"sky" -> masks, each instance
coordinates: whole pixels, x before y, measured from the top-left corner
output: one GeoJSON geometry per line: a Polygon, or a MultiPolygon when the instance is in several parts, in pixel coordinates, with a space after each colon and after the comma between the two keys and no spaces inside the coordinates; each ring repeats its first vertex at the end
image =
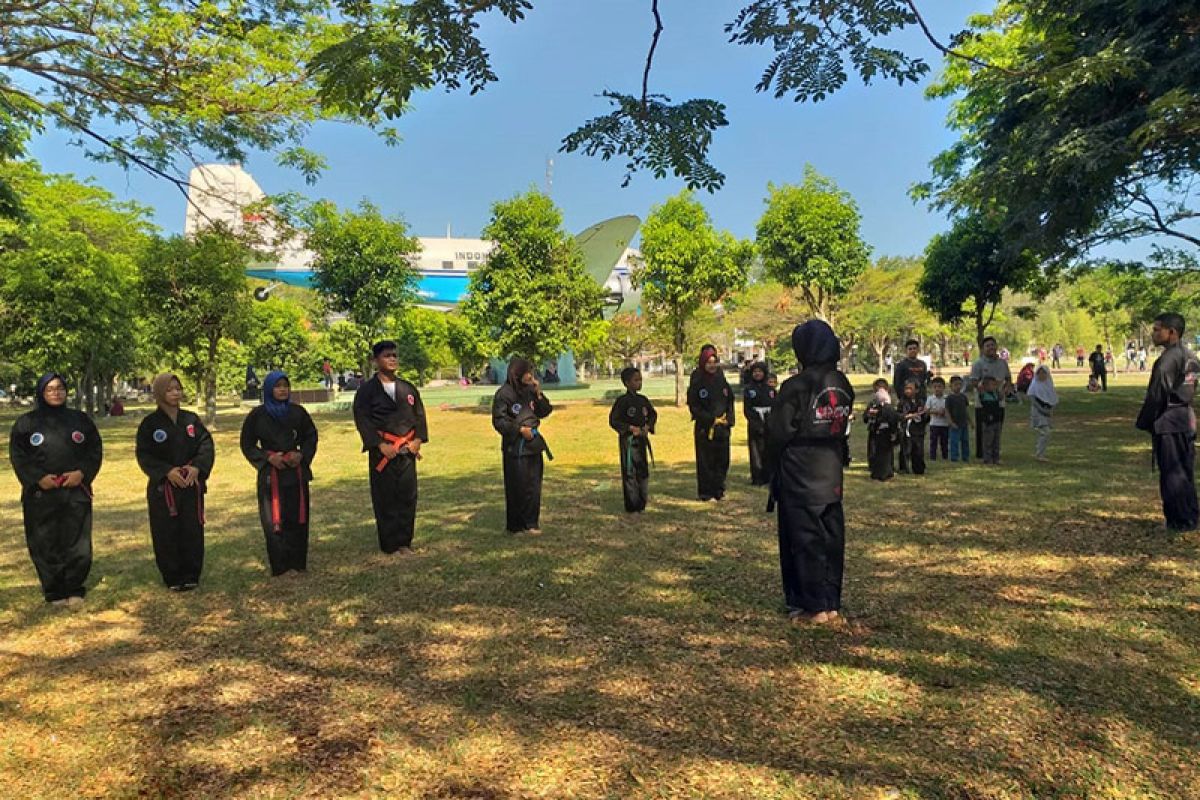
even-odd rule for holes
{"type": "MultiPolygon", "coordinates": [[[[391,148],[370,130],[342,124],[323,124],[314,129],[305,145],[323,154],[329,163],[316,185],[308,186],[298,172],[275,166],[270,154],[253,154],[244,164],[267,194],[292,191],[351,207],[366,197],[388,214],[404,218],[415,236],[476,236],[489,219],[491,203],[546,184],[547,159],[554,159],[552,195],[572,233],[615,215],[634,214],[644,219],[651,207],[684,188],[681,181],[639,173],[622,189],[623,163],[557,152],[561,139],[589,118],[610,110],[598,92],[608,89],[637,95],[653,24],[647,0],[540,0],[525,20],[514,26],[498,18],[487,22],[480,33],[500,80],[479,94],[436,90],[415,96],[411,111],[397,122],[402,142],[391,148]]],[[[771,49],[729,45],[722,28],[748,0],[664,0],[660,5],[665,27],[651,76],[651,89],[677,100],[706,96],[726,103],[730,126],[718,130],[710,158],[728,178],[719,192],[698,194],[717,226],[741,237],[753,237],[769,183],[799,183],[808,162],[853,196],[862,214],[862,235],[877,256],[919,254],[933,235],[949,227],[943,215],[910,201],[908,187],[928,177],[928,161],[956,139],[945,127],[947,102],[925,100],[922,85],[877,82],[865,88],[855,76],[831,100],[802,104],[753,91],[771,49]]],[[[48,132],[34,141],[30,153],[49,171],[89,177],[122,199],[135,200],[153,209],[154,221],[167,233],[182,232],[185,203],[175,186],[147,175],[89,161],[61,132],[48,132]]],[[[991,7],[986,0],[924,0],[920,10],[943,41],[962,28],[967,15],[991,7]]],[[[895,37],[894,43],[939,67],[939,53],[914,30],[895,37]]]]}

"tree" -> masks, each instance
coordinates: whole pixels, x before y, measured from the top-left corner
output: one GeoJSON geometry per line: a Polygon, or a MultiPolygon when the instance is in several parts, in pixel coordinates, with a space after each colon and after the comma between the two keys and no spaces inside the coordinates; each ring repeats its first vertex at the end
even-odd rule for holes
{"type": "Polygon", "coordinates": [[[744,336],[762,345],[764,354],[773,351],[780,341],[788,340],[795,325],[802,321],[796,307],[799,303],[794,292],[776,281],[752,283],[743,291],[731,296],[725,304],[729,321],[744,336]]]}
{"type": "Polygon", "coordinates": [[[0,220],[0,348],[20,372],[30,375],[54,369],[64,374],[77,389],[76,403],[90,414],[110,395],[114,376],[132,367],[136,358],[136,257],[151,230],[144,210],[132,204],[118,203],[110,193],[66,176],[46,175],[33,163],[0,163],[0,178],[23,198],[23,219],[0,220]]]}
{"type": "Polygon", "coordinates": [[[314,254],[313,268],[314,286],[330,312],[344,313],[359,333],[359,351],[363,373],[369,372],[369,346],[381,337],[388,316],[399,312],[416,299],[416,272],[408,259],[420,250],[419,240],[407,235],[407,227],[402,220],[383,217],[377,207],[364,200],[356,211],[341,212],[332,203],[320,202],[312,205],[303,214],[307,246],[314,254]]]}
{"type": "Polygon", "coordinates": [[[649,317],[668,344],[675,367],[675,404],[682,407],[685,397],[682,355],[686,346],[688,323],[702,306],[713,304],[744,286],[753,252],[751,244],[736,240],[729,232],[716,232],[706,211],[689,190],[684,191],[651,210],[641,230],[641,249],[644,262],[630,273],[633,285],[642,291],[642,301],[649,317]]]}
{"type": "Polygon", "coordinates": [[[756,245],[768,275],[788,287],[798,289],[812,316],[832,322],[833,303],[836,296],[850,288],[869,263],[869,249],[859,235],[860,216],[856,205],[848,193],[839,190],[835,183],[807,165],[802,185],[770,186],[765,211],[757,226],[756,245]]]}
{"type": "Polygon", "coordinates": [[[273,296],[264,302],[251,304],[244,329],[240,337],[247,362],[260,367],[287,371],[293,384],[316,378],[319,373],[319,361],[311,351],[312,337],[302,308],[295,303],[273,296]]]}
{"type": "Polygon", "coordinates": [[[944,78],[929,91],[935,97],[956,97],[949,122],[962,138],[934,161],[933,180],[917,188],[918,196],[931,198],[935,205],[962,213],[984,212],[1002,217],[1001,229],[1014,247],[1063,264],[1102,243],[1151,236],[1174,242],[1194,254],[1200,246],[1193,222],[1200,214],[1191,202],[1190,185],[1200,161],[1200,88],[1195,30],[1197,9],[1194,2],[1113,3],[1106,0],[1005,0],[990,14],[973,17],[961,49],[992,66],[981,69],[964,60],[949,60],[944,78]]]}
{"type": "Polygon", "coordinates": [[[393,316],[389,330],[397,343],[400,360],[400,373],[404,378],[422,386],[431,379],[436,370],[454,365],[456,359],[449,346],[449,333],[446,314],[431,309],[415,307],[393,316]]]}
{"type": "Polygon", "coordinates": [[[188,238],[178,236],[155,240],[146,250],[141,260],[141,287],[144,312],[153,322],[153,331],[159,344],[167,350],[181,351],[190,357],[202,382],[205,406],[205,424],[215,423],[221,341],[240,332],[250,313],[251,298],[244,271],[253,256],[252,249],[222,226],[212,226],[188,238]]]}
{"type": "Polygon", "coordinates": [[[505,358],[519,354],[540,363],[577,346],[589,321],[600,318],[605,291],[584,269],[582,257],[572,237],[564,231],[561,212],[545,194],[533,190],[493,204],[491,220],[482,235],[495,244],[484,263],[471,274],[467,298],[462,305],[464,313],[492,345],[492,353],[505,358]]]}
{"type": "Polygon", "coordinates": [[[1020,290],[1031,286],[1039,276],[1037,260],[1030,253],[1013,251],[995,223],[980,216],[972,216],[956,220],[950,232],[935,236],[926,250],[924,271],[917,285],[917,292],[922,304],[936,315],[942,323],[952,324],[969,317],[974,324],[977,345],[981,346],[986,331],[1006,290],[1020,290]]]}
{"type": "Polygon", "coordinates": [[[870,267],[860,275],[855,284],[839,302],[839,333],[846,337],[863,341],[873,349],[878,374],[882,375],[885,356],[891,344],[905,336],[917,320],[926,315],[917,300],[915,291],[921,272],[920,264],[901,259],[881,259],[879,263],[870,267]]]}
{"type": "Polygon", "coordinates": [[[488,351],[486,342],[471,322],[461,311],[456,310],[446,314],[447,332],[447,345],[461,369],[471,375],[484,367],[487,363],[488,351]]]}
{"type": "Polygon", "coordinates": [[[608,327],[606,349],[623,364],[630,366],[636,365],[639,359],[649,351],[662,349],[658,334],[645,315],[634,312],[622,312],[613,316],[608,327]]]}

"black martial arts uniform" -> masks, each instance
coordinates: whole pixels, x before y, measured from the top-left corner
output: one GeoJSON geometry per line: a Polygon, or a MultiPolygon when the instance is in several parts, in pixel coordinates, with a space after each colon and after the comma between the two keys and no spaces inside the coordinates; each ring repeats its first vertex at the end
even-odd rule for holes
{"type": "Polygon", "coordinates": [[[868,433],[867,444],[868,465],[871,479],[885,481],[894,477],[894,447],[898,440],[900,428],[899,416],[890,404],[884,404],[872,399],[864,414],[868,433]]]}
{"type": "Polygon", "coordinates": [[[923,401],[918,398],[910,399],[902,396],[898,403],[897,413],[900,420],[900,439],[899,472],[923,475],[925,471],[924,441],[927,418],[924,413],[923,401]],[[906,419],[907,415],[921,412],[921,416],[913,419],[906,419]]]}
{"type": "Polygon", "coordinates": [[[905,357],[897,362],[893,369],[893,385],[897,392],[902,392],[906,383],[914,381],[917,385],[917,396],[922,402],[926,398],[928,384],[933,379],[929,368],[924,361],[918,358],[909,358],[905,357]]]}
{"type": "Polygon", "coordinates": [[[843,462],[854,397],[852,386],[836,365],[840,352],[839,341],[826,323],[815,319],[795,328],[791,341],[803,371],[783,383],[768,425],[769,458],[773,468],[772,494],[777,504],[780,561],[785,601],[789,609],[810,614],[840,610],[845,538],[843,506],[843,462]]]}
{"type": "Polygon", "coordinates": [[[609,424],[618,435],[624,505],[626,512],[644,512],[648,497],[649,461],[651,448],[649,436],[654,430],[657,419],[657,412],[646,397],[633,391],[628,391],[615,401],[610,412],[609,424]],[[630,431],[631,427],[642,429],[641,435],[635,435],[630,431]]]}
{"type": "Polygon", "coordinates": [[[1151,433],[1154,457],[1159,473],[1161,499],[1167,528],[1176,531],[1193,531],[1200,522],[1200,507],[1197,502],[1194,468],[1195,458],[1196,420],[1192,406],[1200,364],[1195,356],[1181,342],[1167,347],[1153,366],[1145,399],[1136,421],[1136,428],[1151,433]]]}
{"type": "Polygon", "coordinates": [[[293,570],[306,571],[309,534],[311,464],[317,450],[318,432],[310,416],[303,406],[288,402],[286,417],[277,420],[263,405],[253,409],[244,420],[240,441],[242,453],[258,472],[257,489],[260,518],[265,537],[269,566],[272,575],[280,575],[293,570]],[[275,468],[268,459],[272,453],[285,454],[298,451],[301,463],[294,467],[275,468]]]}
{"type": "MultiPolygon", "coordinates": [[[[776,390],[768,385],[766,381],[747,380],[743,390],[743,412],[747,422],[747,430],[751,480],[752,485],[760,486],[768,483],[770,478],[766,466],[766,424],[776,397],[776,390]]],[[[750,372],[753,373],[755,367],[765,370],[765,365],[759,363],[752,366],[750,372]]]]}
{"type": "Polygon", "coordinates": [[[395,553],[402,547],[412,547],[418,493],[417,458],[408,451],[402,451],[394,458],[386,461],[378,446],[386,440],[400,441],[411,434],[425,444],[429,436],[424,407],[417,388],[399,377],[393,382],[395,397],[390,396],[378,373],[358,387],[353,405],[353,415],[362,443],[362,451],[368,453],[370,490],[380,548],[383,553],[395,553]]]}
{"type": "Polygon", "coordinates": [[[100,469],[102,460],[101,439],[93,423],[85,414],[65,406],[53,407],[44,402],[39,388],[37,408],[19,417],[11,430],[9,453],[13,468],[22,487],[21,496],[27,547],[39,577],[45,600],[50,602],[85,596],[85,581],[92,565],[92,483],[100,469]],[[83,481],[78,487],[43,490],[37,484],[46,475],[58,476],[77,470],[83,472],[83,481]]]}
{"type": "Polygon", "coordinates": [[[1100,382],[1102,387],[1102,391],[1107,391],[1107,368],[1105,358],[1103,353],[1093,351],[1088,358],[1092,377],[1096,377],[1100,382]]]}
{"type": "Polygon", "coordinates": [[[193,588],[198,584],[203,568],[206,482],[211,473],[215,457],[212,437],[197,415],[179,408],[175,422],[160,407],[143,419],[136,434],[136,455],[139,466],[148,477],[147,496],[151,536],[157,565],[165,585],[173,589],[193,588]],[[198,482],[187,488],[176,487],[166,478],[171,469],[187,465],[199,470],[198,482]]]}
{"type": "Polygon", "coordinates": [[[730,463],[730,443],[731,431],[736,419],[733,393],[721,371],[710,376],[704,369],[697,369],[692,373],[687,395],[687,400],[694,424],[694,443],[697,466],[698,495],[700,500],[721,499],[725,493],[727,475],[730,463]],[[728,424],[716,425],[716,420],[723,420],[728,424]]]}
{"type": "Polygon", "coordinates": [[[545,394],[539,398],[533,388],[506,383],[495,393],[492,409],[493,428],[501,435],[502,459],[506,506],[506,529],[512,533],[539,529],[541,494],[544,464],[542,455],[550,452],[539,429],[540,421],[552,412],[552,406],[545,394]],[[521,427],[530,427],[534,432],[533,439],[526,440],[520,433],[521,427]]]}

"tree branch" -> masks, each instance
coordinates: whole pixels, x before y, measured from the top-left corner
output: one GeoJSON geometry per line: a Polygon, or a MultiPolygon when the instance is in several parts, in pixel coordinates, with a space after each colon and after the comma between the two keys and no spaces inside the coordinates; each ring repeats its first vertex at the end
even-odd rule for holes
{"type": "Polygon", "coordinates": [[[925,37],[934,47],[945,55],[963,60],[976,66],[986,69],[995,69],[1010,75],[1018,75],[1018,72],[990,63],[944,45],[936,38],[916,6],[915,0],[905,0],[906,5],[910,8],[925,37]]]}
{"type": "Polygon", "coordinates": [[[651,9],[655,22],[655,26],[650,47],[647,56],[643,74],[642,89],[642,110],[644,114],[647,110],[649,92],[648,87],[649,77],[656,49],[662,32],[664,28],[659,10],[658,0],[652,0],[651,9]]]}

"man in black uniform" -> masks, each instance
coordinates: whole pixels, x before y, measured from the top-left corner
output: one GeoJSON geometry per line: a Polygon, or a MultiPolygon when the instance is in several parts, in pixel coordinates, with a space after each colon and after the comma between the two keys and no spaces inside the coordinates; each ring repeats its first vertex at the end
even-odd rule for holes
{"type": "Polygon", "coordinates": [[[923,403],[927,396],[927,386],[932,377],[928,367],[925,362],[918,357],[920,346],[918,341],[914,339],[908,339],[905,344],[906,357],[900,360],[895,364],[892,385],[898,395],[898,400],[902,397],[903,389],[907,383],[914,382],[917,386],[917,398],[923,403]]]}
{"type": "Polygon", "coordinates": [[[813,319],[797,327],[792,334],[793,348],[803,371],[784,382],[768,422],[768,449],[773,471],[772,493],[777,503],[780,558],[785,599],[792,622],[830,622],[839,618],[844,558],[845,527],[842,503],[843,461],[852,414],[853,388],[837,366],[840,350],[839,341],[827,323],[813,319]]]}
{"type": "Polygon", "coordinates": [[[494,395],[492,410],[493,427],[502,437],[502,463],[506,505],[506,530],[513,535],[540,535],[540,506],[544,467],[543,454],[552,456],[540,429],[541,420],[552,413],[552,405],[541,389],[531,361],[515,356],[509,363],[506,381],[494,395]]]}
{"type": "Polygon", "coordinates": [[[418,491],[416,461],[421,458],[421,447],[429,440],[425,411],[417,388],[396,375],[399,361],[395,341],[381,341],[372,346],[377,373],[358,388],[353,405],[354,420],[362,441],[362,449],[369,454],[370,487],[380,549],[387,554],[411,555],[418,491]]]}
{"type": "Polygon", "coordinates": [[[1154,364],[1145,400],[1136,422],[1136,428],[1151,433],[1155,459],[1160,475],[1160,490],[1167,529],[1174,531],[1194,531],[1200,521],[1200,507],[1197,502],[1194,473],[1196,420],[1192,405],[1200,363],[1181,341],[1186,325],[1181,315],[1166,312],[1154,320],[1151,336],[1154,344],[1164,347],[1164,351],[1154,364]]]}

